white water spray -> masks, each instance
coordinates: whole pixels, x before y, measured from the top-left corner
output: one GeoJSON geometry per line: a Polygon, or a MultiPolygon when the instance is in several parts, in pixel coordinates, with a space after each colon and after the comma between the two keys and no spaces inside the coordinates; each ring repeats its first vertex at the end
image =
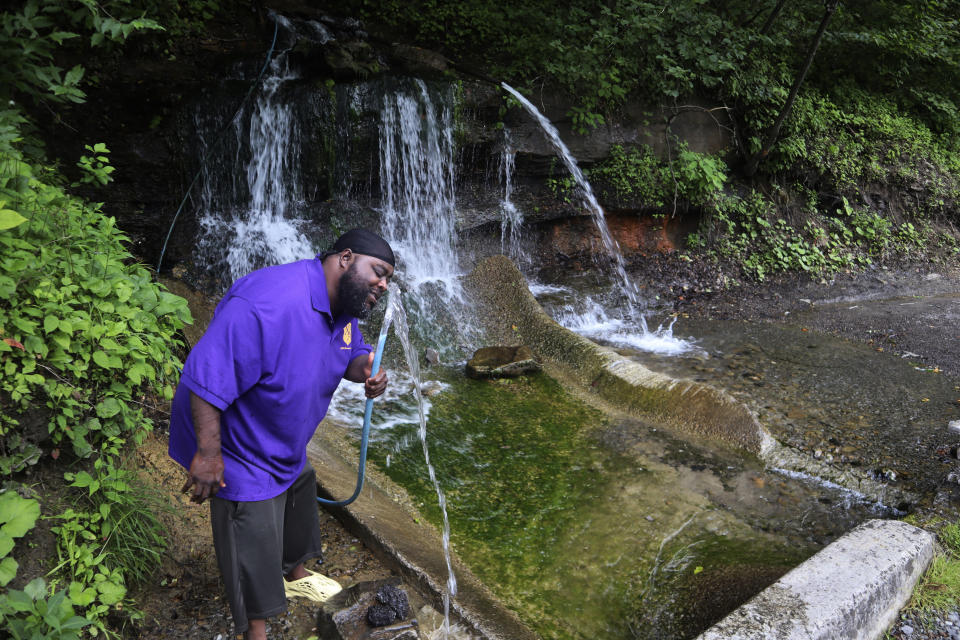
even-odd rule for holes
{"type": "Polygon", "coordinates": [[[516,153],[516,149],[513,147],[509,131],[504,128],[504,141],[500,161],[500,177],[504,190],[504,194],[499,206],[501,221],[501,251],[512,258],[515,262],[520,262],[527,252],[523,252],[520,244],[523,215],[511,200],[513,189],[513,177],[516,153]]]}
{"type": "Polygon", "coordinates": [[[453,137],[452,90],[443,95],[429,89],[422,80],[414,79],[383,99],[380,128],[380,157],[381,217],[383,234],[398,255],[397,279],[404,284],[408,305],[417,315],[418,337],[424,338],[443,354],[476,342],[477,329],[471,319],[472,313],[461,283],[462,274],[456,245],[455,146],[453,137]]]}
{"type": "Polygon", "coordinates": [[[416,79],[413,92],[400,91],[385,96],[381,116],[380,143],[380,171],[382,227],[385,237],[391,244],[399,258],[405,279],[414,287],[425,282],[441,282],[450,290],[459,275],[459,263],[455,245],[454,149],[451,110],[445,105],[435,105],[423,80],[416,79]]]}
{"type": "MultiPolygon", "coordinates": [[[[596,198],[591,187],[553,124],[522,95],[506,83],[500,84],[517,99],[526,111],[538,122],[547,138],[573,177],[584,206],[591,214],[608,255],[614,263],[615,268],[630,304],[630,312],[636,311],[641,303],[639,292],[635,284],[628,278],[622,254],[619,245],[610,233],[603,210],[596,198]]],[[[638,314],[641,320],[643,316],[638,314]]]]}
{"type": "Polygon", "coordinates": [[[414,384],[414,390],[418,408],[419,427],[418,431],[430,480],[436,492],[443,517],[442,540],[443,551],[448,573],[446,588],[443,596],[444,612],[443,638],[448,638],[451,630],[449,616],[451,599],[455,597],[457,590],[456,578],[452,568],[450,545],[450,528],[445,495],[440,486],[430,459],[426,428],[426,415],[424,409],[424,400],[421,390],[421,379],[418,354],[411,346],[406,315],[395,288],[389,300],[389,304],[393,309],[394,331],[401,343],[414,384]]]}
{"type": "Polygon", "coordinates": [[[233,125],[236,137],[237,157],[223,159],[216,172],[205,166],[198,217],[201,233],[198,243],[198,254],[208,254],[207,265],[220,264],[234,280],[260,267],[291,262],[313,256],[313,248],[299,228],[303,223],[292,211],[300,196],[300,182],[295,160],[299,132],[292,105],[281,100],[277,93],[285,82],[296,79],[296,75],[288,69],[286,55],[279,55],[272,60],[257,99],[250,111],[248,128],[244,126],[244,118],[237,118],[233,125]],[[249,149],[250,156],[245,168],[246,185],[237,184],[236,178],[239,173],[235,167],[242,149],[249,149]],[[230,180],[230,187],[221,184],[221,180],[230,180]]]}

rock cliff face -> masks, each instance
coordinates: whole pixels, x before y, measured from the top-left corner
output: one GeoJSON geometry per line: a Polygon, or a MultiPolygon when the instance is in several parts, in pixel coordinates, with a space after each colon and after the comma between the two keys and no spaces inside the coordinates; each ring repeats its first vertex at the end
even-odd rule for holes
{"type": "MultiPolygon", "coordinates": [[[[280,89],[294,109],[301,139],[292,161],[299,175],[298,204],[316,229],[310,240],[320,245],[348,226],[377,223],[380,200],[379,170],[380,98],[405,79],[420,78],[439,95],[451,95],[457,146],[456,197],[460,242],[481,255],[500,252],[501,205],[505,192],[502,168],[505,147],[514,154],[511,200],[523,215],[526,245],[545,266],[586,264],[602,246],[589,218],[574,199],[559,192],[551,181],[566,174],[537,124],[519,108],[505,108],[505,93],[492,81],[461,70],[437,53],[371,39],[358,21],[317,14],[305,4],[285,2],[272,7],[286,14],[270,56],[283,57],[291,79],[280,89]]],[[[190,193],[176,221],[164,259],[164,269],[193,259],[198,231],[196,212],[199,195],[219,158],[234,159],[220,170],[237,175],[243,171],[243,138],[250,136],[242,117],[263,87],[250,94],[275,33],[272,15],[252,13],[190,45],[173,60],[158,61],[155,55],[135,55],[70,115],[75,130],[84,132],[84,140],[51,134],[51,150],[69,166],[86,142],[106,141],[117,170],[107,191],[87,193],[92,200],[105,200],[105,209],[132,238],[134,252],[155,265],[184,194],[190,193]]],[[[554,124],[584,169],[608,157],[612,145],[647,145],[665,157],[668,131],[695,151],[714,152],[731,146],[721,120],[707,105],[689,105],[668,113],[630,103],[616,119],[584,136],[573,132],[565,115],[570,105],[562,97],[545,92],[533,100],[554,124]]],[[[672,250],[699,221],[696,211],[654,218],[660,211],[642,202],[623,202],[600,189],[598,195],[607,212],[610,228],[627,257],[672,250]]]]}

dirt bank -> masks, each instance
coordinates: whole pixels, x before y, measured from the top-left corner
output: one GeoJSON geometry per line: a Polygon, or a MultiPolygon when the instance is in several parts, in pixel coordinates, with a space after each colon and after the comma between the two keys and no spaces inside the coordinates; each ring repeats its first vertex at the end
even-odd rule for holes
{"type": "MultiPolygon", "coordinates": [[[[152,582],[141,586],[133,595],[144,613],[143,621],[124,635],[130,638],[207,640],[232,638],[232,625],[217,567],[211,536],[208,507],[193,504],[179,491],[185,479],[184,470],[167,456],[165,434],[154,434],[138,450],[142,471],[151,482],[162,485],[171,509],[162,514],[169,546],[152,582]]],[[[325,558],[322,565],[313,560],[308,567],[332,577],[345,587],[367,580],[376,580],[390,576],[391,572],[331,516],[321,509],[320,516],[325,558]]],[[[271,620],[268,627],[269,637],[275,639],[305,639],[316,634],[317,607],[300,600],[291,600],[287,614],[271,620]]]]}

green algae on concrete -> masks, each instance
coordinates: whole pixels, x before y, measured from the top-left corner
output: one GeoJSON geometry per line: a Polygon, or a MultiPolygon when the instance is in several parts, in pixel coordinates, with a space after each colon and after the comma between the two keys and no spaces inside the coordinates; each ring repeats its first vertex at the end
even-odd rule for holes
{"type": "MultiPolygon", "coordinates": [[[[449,376],[447,391],[434,397],[427,431],[431,459],[446,495],[454,551],[489,588],[543,638],[681,638],[696,633],[816,550],[816,545],[783,539],[753,528],[717,505],[691,485],[689,472],[633,449],[626,455],[601,437],[610,430],[604,415],[570,397],[556,381],[542,374],[510,380],[488,381],[449,376]],[[727,589],[703,606],[702,586],[733,583],[745,577],[738,589],[727,589]]],[[[433,489],[425,471],[415,425],[401,425],[380,436],[369,452],[372,461],[409,492],[417,508],[438,527],[441,519],[433,489]]],[[[704,458],[691,451],[694,467],[704,458]]],[[[729,469],[723,460],[714,464],[729,469]]]]}
{"type": "MultiPolygon", "coordinates": [[[[459,377],[448,381],[453,387],[433,399],[428,431],[431,459],[438,472],[450,509],[459,522],[456,534],[482,546],[496,545],[505,558],[518,558],[531,554],[538,555],[575,516],[568,508],[584,500],[593,485],[604,482],[602,457],[584,433],[604,419],[600,413],[572,400],[555,381],[544,374],[509,380],[474,380],[459,377]]],[[[424,470],[415,425],[411,424],[397,428],[371,446],[370,458],[392,478],[417,497],[417,507],[437,522],[441,518],[435,495],[424,470]],[[385,455],[392,456],[388,467],[385,455]]]]}
{"type": "Polygon", "coordinates": [[[666,423],[679,430],[711,438],[759,454],[770,440],[753,415],[724,392],[692,381],[676,380],[650,370],[559,325],[546,314],[529,291],[525,280],[515,265],[506,256],[495,256],[479,262],[467,279],[468,286],[480,303],[478,312],[487,329],[509,345],[520,341],[530,347],[538,357],[555,365],[561,374],[620,408],[646,418],[666,423]]]}

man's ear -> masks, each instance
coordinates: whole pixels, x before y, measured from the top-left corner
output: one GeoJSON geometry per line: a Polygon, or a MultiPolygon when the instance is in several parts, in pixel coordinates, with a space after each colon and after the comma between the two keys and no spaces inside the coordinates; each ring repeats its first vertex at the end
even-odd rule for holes
{"type": "Polygon", "coordinates": [[[344,269],[348,268],[355,258],[355,256],[351,249],[346,249],[340,253],[338,260],[338,264],[344,269]]]}

